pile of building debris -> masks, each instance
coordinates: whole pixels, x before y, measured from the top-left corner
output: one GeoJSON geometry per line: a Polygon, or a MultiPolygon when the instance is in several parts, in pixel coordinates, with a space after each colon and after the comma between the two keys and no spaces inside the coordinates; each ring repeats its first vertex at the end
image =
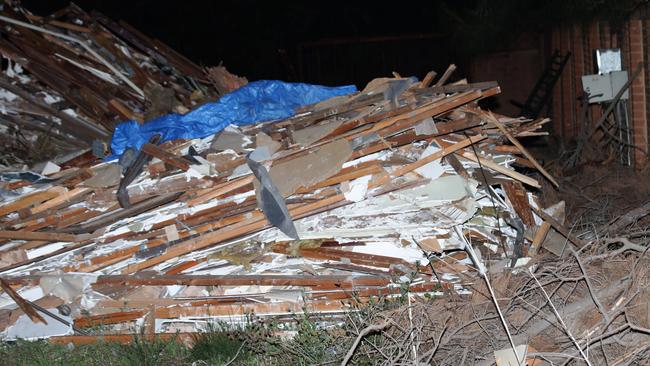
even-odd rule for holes
{"type": "Polygon", "coordinates": [[[116,22],[97,12],[87,13],[73,4],[47,17],[36,16],[18,5],[6,3],[0,12],[0,51],[3,59],[0,80],[0,107],[2,111],[0,118],[0,150],[4,165],[29,164],[65,152],[87,147],[95,141],[108,142],[117,122],[128,120],[145,121],[171,112],[184,113],[207,101],[213,100],[245,84],[246,80],[228,73],[223,66],[211,68],[201,68],[158,40],[148,37],[124,22],[116,22]]]}
{"type": "Polygon", "coordinates": [[[303,312],[327,324],[340,321],[374,299],[408,298],[411,306],[394,314],[396,321],[406,316],[413,332],[392,334],[394,354],[413,360],[434,359],[441,364],[462,364],[468,359],[517,365],[527,352],[531,364],[554,357],[589,360],[584,353],[600,339],[601,359],[631,352],[632,348],[607,348],[602,339],[635,340],[647,329],[638,324],[637,302],[644,299],[642,255],[633,259],[623,256],[646,249],[628,239],[606,237],[637,220],[631,214],[598,231],[599,237],[579,238],[563,226],[564,204],[544,206],[537,194],[558,185],[519,142],[517,138],[544,135],[540,128],[549,120],[514,119],[483,111],[477,102],[500,92],[496,82],[447,84],[453,65],[431,86],[436,74],[431,71],[422,81],[400,77],[375,79],[361,91],[299,108],[291,118],[238,127],[234,125],[206,138],[166,141],[156,134],[129,159],[105,160],[107,143],[119,120],[145,121],[170,113],[184,114],[248,83],[221,67],[202,69],[159,42],[95,12],[88,14],[73,5],[48,17],[38,17],[17,6],[2,7],[0,49],[6,60],[0,80],[5,164],[26,163],[45,156],[51,160],[35,172],[6,169],[0,175],[2,202],[0,206],[0,338],[48,338],[53,342],[130,341],[134,330],[153,336],[191,336],[218,321],[239,325],[258,320],[290,321],[303,312]],[[611,259],[626,261],[633,270],[622,274],[601,263],[611,259]],[[565,304],[551,314],[540,311],[561,296],[565,304]],[[84,153],[54,159],[52,155],[81,149],[84,153]],[[593,285],[588,272],[607,279],[593,285]],[[625,283],[622,298],[611,295],[625,283]],[[598,311],[601,319],[584,320],[598,311]],[[440,296],[450,301],[430,302],[440,296]]]}
{"type": "Polygon", "coordinates": [[[0,328],[5,339],[49,336],[64,342],[82,339],[88,327],[101,326],[102,335],[130,333],[135,325],[151,333],[195,332],[216,320],[237,324],[260,318],[288,319],[303,311],[331,320],[353,309],[350,304],[380,296],[400,296],[406,289],[414,297],[469,293],[467,283],[481,280],[477,273],[508,271],[525,265],[544,238],[537,225],[555,225],[557,209],[542,211],[539,200],[529,189],[540,189],[540,181],[515,171],[514,166],[539,172],[554,181],[518,142],[517,137],[538,135],[545,120],[531,121],[490,114],[477,107],[477,101],[500,92],[496,82],[445,84],[445,76],[432,87],[433,72],[421,82],[400,78],[375,79],[363,91],[304,107],[289,119],[242,127],[231,126],[217,134],[203,139],[170,141],[159,145],[155,135],[128,167],[100,160],[89,152],[50,168],[52,172],[33,181],[18,174],[3,187],[0,271],[4,292],[0,298],[0,328]],[[396,84],[405,88],[395,94],[396,84]]]}

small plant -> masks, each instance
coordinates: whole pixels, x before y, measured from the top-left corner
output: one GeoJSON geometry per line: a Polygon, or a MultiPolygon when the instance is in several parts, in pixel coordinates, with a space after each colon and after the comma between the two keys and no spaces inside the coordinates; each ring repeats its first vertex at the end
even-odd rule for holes
{"type": "Polygon", "coordinates": [[[233,331],[229,331],[225,325],[216,324],[209,324],[207,332],[197,335],[194,340],[194,345],[190,352],[190,358],[194,361],[203,361],[211,365],[224,365],[230,362],[233,364],[245,364],[251,360],[252,356],[250,352],[246,347],[246,341],[242,340],[241,335],[233,331]]]}

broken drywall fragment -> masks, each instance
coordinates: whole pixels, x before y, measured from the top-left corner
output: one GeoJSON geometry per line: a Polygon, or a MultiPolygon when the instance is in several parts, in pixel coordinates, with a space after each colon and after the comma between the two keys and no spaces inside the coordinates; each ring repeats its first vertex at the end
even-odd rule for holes
{"type": "Polygon", "coordinates": [[[571,244],[566,238],[555,230],[556,229],[551,228],[546,235],[545,239],[542,243],[542,247],[555,255],[559,257],[563,257],[564,255],[568,254],[571,244]]]}
{"type": "Polygon", "coordinates": [[[47,324],[47,322],[41,315],[33,306],[33,304],[27,301],[16,292],[7,281],[0,277],[0,286],[4,292],[14,301],[25,314],[27,314],[31,321],[35,323],[42,323],[47,324]]]}
{"type": "Polygon", "coordinates": [[[348,142],[344,139],[340,139],[324,145],[305,155],[283,162],[274,165],[270,168],[269,175],[283,197],[288,197],[301,187],[307,188],[319,182],[336,174],[342,169],[342,165],[349,159],[352,154],[352,150],[348,142]]]}
{"type": "Polygon", "coordinates": [[[260,131],[256,136],[256,148],[266,147],[270,154],[272,155],[282,147],[282,145],[263,132],[260,131]]]}
{"type": "Polygon", "coordinates": [[[258,162],[262,162],[270,160],[272,156],[272,152],[270,151],[268,146],[259,146],[252,152],[248,155],[249,158],[254,161],[258,162]]]}
{"type": "MultiPolygon", "coordinates": [[[[436,179],[440,177],[445,171],[445,170],[441,163],[440,159],[437,160],[416,169],[414,171],[426,178],[431,179],[436,179]]],[[[425,149],[420,157],[422,159],[435,153],[441,150],[439,147],[432,143],[425,149]]]]}
{"type": "Polygon", "coordinates": [[[556,203],[543,210],[545,213],[552,217],[561,224],[564,225],[566,216],[566,210],[565,206],[566,206],[564,201],[560,201],[556,203]]]}
{"type": "Polygon", "coordinates": [[[429,202],[435,202],[439,204],[457,201],[469,196],[474,197],[478,184],[475,180],[469,180],[459,175],[448,175],[432,180],[430,183],[412,190],[406,190],[394,193],[395,196],[413,202],[422,207],[430,207],[429,202]]]}
{"type": "Polygon", "coordinates": [[[422,248],[424,250],[430,252],[438,253],[442,253],[442,249],[440,244],[437,238],[433,237],[428,237],[430,238],[424,238],[420,240],[419,239],[419,244],[422,248]]]}
{"type": "Polygon", "coordinates": [[[91,285],[97,281],[98,274],[78,273],[62,273],[60,274],[50,274],[42,276],[39,284],[44,294],[50,294],[60,298],[67,303],[74,301],[78,297],[82,295],[91,285]]]}
{"type": "Polygon", "coordinates": [[[245,175],[252,173],[248,165],[247,164],[243,164],[238,166],[234,169],[230,179],[232,179],[245,175]]]}
{"type": "Polygon", "coordinates": [[[262,132],[259,132],[256,136],[256,147],[254,151],[250,153],[249,158],[257,162],[261,162],[269,160],[272,158],[273,154],[281,148],[281,144],[271,139],[269,136],[262,132]]]}
{"type": "Polygon", "coordinates": [[[47,324],[39,323],[33,323],[27,315],[23,315],[19,317],[15,324],[7,329],[6,332],[5,340],[14,340],[18,339],[33,340],[54,336],[67,335],[73,333],[72,325],[73,321],[71,317],[61,314],[58,309],[54,308],[46,309],[69,323],[67,325],[45,313],[41,313],[43,317],[47,320],[47,324]]]}
{"type": "Polygon", "coordinates": [[[425,119],[414,127],[414,132],[415,130],[416,135],[420,136],[422,135],[427,136],[437,134],[438,132],[434,120],[430,117],[425,119]]]}
{"type": "Polygon", "coordinates": [[[88,179],[81,184],[84,186],[94,188],[105,188],[115,186],[119,184],[121,177],[122,172],[122,168],[117,164],[106,164],[94,170],[94,176],[88,179]]]}
{"type": "Polygon", "coordinates": [[[368,185],[372,176],[371,175],[367,175],[362,177],[355,179],[351,181],[346,181],[341,183],[341,189],[343,193],[346,200],[353,202],[359,202],[365,199],[368,188],[368,185]]]}
{"type": "Polygon", "coordinates": [[[231,150],[227,150],[217,153],[211,153],[207,154],[206,159],[215,165],[215,169],[220,172],[227,170],[232,168],[236,161],[239,156],[235,151],[231,150]]]}
{"type": "Polygon", "coordinates": [[[526,345],[520,345],[515,347],[515,351],[510,347],[500,350],[494,352],[495,361],[497,366],[526,366],[526,358],[528,346],[526,345]]]}
{"type": "Polygon", "coordinates": [[[179,239],[179,234],[175,224],[165,226],[164,231],[165,231],[165,235],[168,241],[175,241],[179,239]]]}
{"type": "Polygon", "coordinates": [[[246,147],[248,147],[252,141],[249,137],[243,134],[240,129],[233,125],[229,125],[221,132],[215,137],[211,144],[210,149],[219,151],[228,150],[233,150],[237,152],[242,152],[246,151],[246,147]]]}
{"type": "MultiPolygon", "coordinates": [[[[4,309],[0,309],[0,332],[4,332],[8,327],[16,323],[19,318],[25,314],[22,309],[19,307],[12,310],[4,309]]],[[[46,309],[53,308],[57,308],[65,303],[57,297],[48,295],[32,302],[36,305],[46,309]]]]}
{"type": "Polygon", "coordinates": [[[1,268],[17,263],[24,261],[28,259],[26,251],[23,249],[16,249],[12,250],[4,251],[0,257],[0,268],[1,268]]]}
{"type": "Polygon", "coordinates": [[[48,161],[43,168],[41,174],[44,175],[48,175],[56,173],[61,171],[61,167],[56,164],[49,161],[48,161]]]}
{"type": "Polygon", "coordinates": [[[190,165],[188,172],[193,175],[195,174],[202,177],[205,176],[210,176],[215,174],[215,170],[213,164],[209,161],[199,156],[193,158],[200,163],[198,164],[194,164],[190,165]]]}
{"type": "Polygon", "coordinates": [[[318,125],[312,126],[298,130],[294,131],[292,134],[294,142],[302,146],[308,146],[318,141],[327,136],[335,130],[342,124],[342,120],[335,120],[327,120],[322,122],[318,125]]]}

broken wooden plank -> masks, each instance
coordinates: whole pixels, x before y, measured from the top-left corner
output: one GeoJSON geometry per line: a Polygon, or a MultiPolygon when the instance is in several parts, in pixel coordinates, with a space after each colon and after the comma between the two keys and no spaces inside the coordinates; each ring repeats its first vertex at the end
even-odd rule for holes
{"type": "Polygon", "coordinates": [[[387,176],[381,178],[372,184],[374,186],[379,186],[385,184],[389,179],[399,177],[405,174],[436,160],[440,159],[446,156],[469,146],[485,138],[485,136],[473,136],[453,144],[451,144],[436,152],[424,158],[417,160],[417,161],[399,168],[390,174],[391,177],[387,176]]]}
{"type": "Polygon", "coordinates": [[[94,190],[91,188],[87,188],[84,187],[80,188],[76,188],[72,190],[64,192],[49,200],[44,202],[36,207],[30,209],[30,216],[47,210],[51,208],[56,207],[62,204],[71,203],[72,201],[89,194],[94,190]]]}
{"type": "Polygon", "coordinates": [[[531,249],[529,251],[529,255],[533,256],[538,252],[542,245],[551,227],[550,223],[544,222],[539,226],[536,232],[531,245],[531,249]]]}
{"type": "Polygon", "coordinates": [[[543,211],[539,209],[532,207],[535,214],[536,214],[546,222],[548,222],[554,229],[560,233],[578,248],[581,248],[587,244],[587,243],[576,237],[563,225],[551,216],[547,214],[543,211]]]}
{"type": "Polygon", "coordinates": [[[427,88],[433,80],[437,74],[435,71],[429,71],[425,76],[421,82],[419,86],[419,88],[427,88]]]}
{"type": "Polygon", "coordinates": [[[12,288],[10,284],[6,282],[3,278],[0,278],[0,287],[9,295],[25,314],[35,323],[39,323],[48,324],[46,320],[35,310],[33,306],[29,303],[12,288]]]}
{"type": "Polygon", "coordinates": [[[455,64],[450,64],[446,70],[434,86],[437,87],[443,86],[447,81],[451,75],[456,69],[457,68],[455,64]]]}
{"type": "Polygon", "coordinates": [[[516,181],[503,182],[502,186],[515,211],[524,224],[529,227],[534,227],[535,223],[532,212],[530,203],[528,199],[527,192],[521,183],[516,181]]]}
{"type": "Polygon", "coordinates": [[[22,197],[14,201],[4,205],[0,207],[0,216],[3,216],[9,213],[18,211],[25,208],[32,206],[51,199],[56,197],[67,192],[67,188],[55,186],[44,191],[36,192],[30,194],[22,197]]]}
{"type": "Polygon", "coordinates": [[[185,171],[189,170],[190,163],[187,159],[173,154],[156,145],[149,143],[147,143],[142,146],[142,150],[147,154],[157,158],[172,166],[185,171]]]}
{"type": "Polygon", "coordinates": [[[34,240],[56,242],[73,242],[78,240],[77,236],[72,234],[65,233],[51,232],[38,232],[20,231],[16,231],[0,230],[0,239],[23,240],[34,240]]]}
{"type": "Polygon", "coordinates": [[[541,188],[541,185],[534,179],[529,177],[510,169],[504,167],[485,157],[478,157],[473,153],[467,152],[463,152],[457,155],[463,158],[477,163],[483,166],[491,169],[523,183],[536,188],[541,188]]]}
{"type": "Polygon", "coordinates": [[[507,129],[492,115],[488,113],[490,120],[510,141],[514,145],[526,156],[539,172],[547,178],[555,187],[559,187],[559,184],[537,161],[519,141],[509,133],[507,129]]]}
{"type": "Polygon", "coordinates": [[[187,206],[194,206],[206,202],[210,200],[224,195],[228,193],[252,183],[255,178],[252,174],[246,176],[229,181],[210,189],[204,194],[187,201],[187,206]]]}

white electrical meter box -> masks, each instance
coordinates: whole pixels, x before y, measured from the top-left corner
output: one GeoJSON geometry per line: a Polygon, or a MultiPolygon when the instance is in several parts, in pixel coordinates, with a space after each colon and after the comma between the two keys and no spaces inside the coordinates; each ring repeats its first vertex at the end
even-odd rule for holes
{"type": "Polygon", "coordinates": [[[596,55],[596,62],[597,68],[596,72],[601,75],[616,71],[622,71],[621,52],[619,48],[613,48],[611,49],[596,49],[595,53],[596,55]]]}
{"type": "MultiPolygon", "coordinates": [[[[606,74],[586,75],[582,76],[583,90],[590,95],[589,103],[598,103],[611,101],[625,84],[627,83],[628,77],[627,71],[613,71],[606,74]]],[[[629,97],[629,90],[626,90],[620,99],[627,100],[629,97]]]]}

